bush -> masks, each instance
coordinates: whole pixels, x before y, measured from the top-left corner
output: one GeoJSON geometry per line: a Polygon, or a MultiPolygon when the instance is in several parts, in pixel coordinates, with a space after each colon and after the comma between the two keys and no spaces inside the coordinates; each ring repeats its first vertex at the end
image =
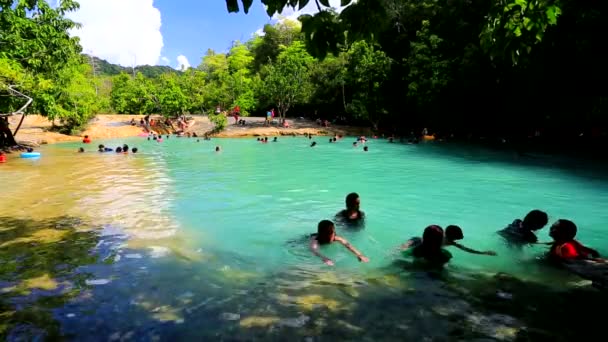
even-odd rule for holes
{"type": "Polygon", "coordinates": [[[209,117],[210,122],[214,124],[215,128],[214,127],[214,132],[219,132],[223,130],[227,127],[228,123],[228,120],[226,116],[220,113],[221,114],[210,114],[209,117]]]}

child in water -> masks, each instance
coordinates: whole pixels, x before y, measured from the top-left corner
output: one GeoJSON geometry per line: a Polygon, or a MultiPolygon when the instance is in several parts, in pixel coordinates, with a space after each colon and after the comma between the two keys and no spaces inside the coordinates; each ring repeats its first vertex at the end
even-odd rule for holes
{"type": "Polygon", "coordinates": [[[411,239],[401,247],[404,256],[413,256],[416,261],[423,261],[432,266],[443,267],[443,265],[449,262],[452,257],[451,253],[442,248],[444,240],[444,231],[439,225],[432,225],[425,228],[422,239],[417,237],[411,239]]]}
{"type": "Polygon", "coordinates": [[[529,243],[537,243],[538,239],[534,232],[543,228],[548,222],[548,215],[541,210],[535,209],[528,213],[523,220],[517,219],[512,223],[497,233],[500,235],[510,243],[518,245],[521,245],[529,243]]]}
{"type": "Polygon", "coordinates": [[[317,233],[311,235],[310,244],[310,248],[313,254],[321,258],[326,265],[333,266],[334,262],[330,259],[322,255],[319,251],[319,246],[329,244],[333,242],[338,242],[345,246],[350,251],[355,254],[360,262],[368,262],[369,260],[345,239],[335,234],[335,227],[333,222],[328,220],[324,220],[318,223],[318,229],[317,233]]]}
{"type": "Polygon", "coordinates": [[[550,235],[554,241],[551,246],[549,256],[553,261],[568,261],[586,259],[592,259],[599,258],[600,254],[596,250],[586,247],[574,239],[577,232],[577,226],[572,221],[564,219],[560,219],[553,224],[550,229],[550,235]]]}
{"type": "Polygon", "coordinates": [[[445,230],[445,237],[443,245],[447,247],[448,246],[453,246],[462,250],[469,253],[476,254],[496,256],[497,254],[493,251],[478,251],[467,247],[460,244],[455,241],[464,239],[463,233],[460,227],[455,225],[448,225],[445,230]]]}

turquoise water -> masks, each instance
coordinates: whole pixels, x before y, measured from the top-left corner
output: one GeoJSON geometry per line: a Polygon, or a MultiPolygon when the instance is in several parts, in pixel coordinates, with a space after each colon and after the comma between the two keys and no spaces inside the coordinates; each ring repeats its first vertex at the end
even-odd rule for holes
{"type": "MultiPolygon", "coordinates": [[[[53,318],[60,322],[60,334],[80,339],[93,329],[106,338],[134,334],[140,339],[161,338],[301,338],[364,337],[368,338],[479,337],[514,339],[521,326],[532,325],[525,314],[503,317],[508,310],[479,305],[476,287],[501,286],[493,274],[504,272],[527,282],[529,288],[550,286],[539,290],[543,294],[567,289],[580,279],[546,266],[539,259],[547,247],[531,247],[520,250],[508,249],[495,232],[536,207],[549,213],[551,223],[560,218],[572,219],[579,227],[578,239],[606,254],[608,248],[605,236],[608,213],[602,204],[608,202],[608,180],[604,171],[594,166],[542,158],[520,158],[510,153],[432,143],[416,145],[390,144],[385,140],[368,141],[369,153],[352,146],[353,137],[329,145],[327,137],[316,137],[316,148],[304,137],[280,137],[278,142],[260,143],[253,138],[200,140],[173,137],[160,144],[140,138],[102,141],[109,147],[125,142],[140,149],[137,155],[98,154],[92,145],[85,154],[74,153],[79,144],[61,144],[45,147],[40,161],[15,160],[0,171],[0,180],[22,204],[12,206],[2,200],[2,217],[36,217],[36,211],[44,211],[45,218],[66,215],[83,219],[89,225],[103,228],[93,251],[100,259],[77,267],[74,274],[86,273],[90,283],[76,287],[85,293],[52,308],[53,318]],[[453,260],[439,278],[398,266],[396,248],[412,236],[419,236],[427,224],[462,226],[465,238],[461,243],[475,249],[497,251],[498,257],[472,255],[452,248],[453,260]],[[339,227],[337,231],[371,259],[365,265],[340,246],[324,247],[323,252],[337,263],[331,268],[309,254],[304,236],[315,232],[318,221],[331,218],[344,207],[344,198],[350,191],[359,193],[367,219],[362,231],[339,227]],[[24,189],[7,181],[18,174],[31,184],[24,189]],[[33,199],[32,191],[42,192],[44,199],[33,199]],[[122,320],[108,319],[119,312],[122,320]],[[223,147],[220,153],[213,151],[216,145],[223,147]],[[91,279],[104,284],[91,286],[91,279]],[[461,321],[467,322],[463,333],[461,321]]],[[[549,241],[548,227],[539,232],[539,240],[549,241]]],[[[73,274],[62,274],[66,283],[74,281],[73,274]]],[[[11,286],[14,279],[1,279],[11,286]]],[[[505,290],[493,287],[491,294],[505,290]]]]}

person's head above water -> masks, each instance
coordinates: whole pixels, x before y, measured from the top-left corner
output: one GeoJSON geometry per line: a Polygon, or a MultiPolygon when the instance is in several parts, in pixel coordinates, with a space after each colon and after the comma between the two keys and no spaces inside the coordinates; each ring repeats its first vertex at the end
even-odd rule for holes
{"type": "Polygon", "coordinates": [[[123,144],[122,150],[126,152],[130,151],[129,150],[129,146],[127,144],[123,144]]]}
{"type": "Polygon", "coordinates": [[[431,225],[426,227],[423,233],[423,239],[422,244],[426,249],[433,250],[438,250],[443,246],[444,233],[443,229],[437,225],[431,225]]]}
{"type": "Polygon", "coordinates": [[[574,240],[577,233],[577,226],[572,221],[564,219],[560,219],[551,226],[549,235],[556,241],[569,241],[574,240]]]}
{"type": "Polygon", "coordinates": [[[116,153],[121,153],[122,152],[122,148],[121,147],[117,147],[115,150],[116,153]]]}
{"type": "Polygon", "coordinates": [[[335,236],[335,227],[333,222],[328,220],[323,220],[319,222],[317,232],[317,236],[316,238],[319,244],[324,244],[331,243],[333,240],[335,236]]]}
{"type": "Polygon", "coordinates": [[[138,148],[134,147],[132,149],[132,153],[137,153],[138,152],[138,148]]]}
{"type": "Polygon", "coordinates": [[[367,152],[368,150],[368,146],[364,146],[363,150],[367,152]]]}
{"type": "Polygon", "coordinates": [[[355,194],[354,192],[347,195],[345,200],[346,208],[349,210],[359,210],[360,206],[360,197],[356,192],[355,194]]]}
{"type": "Polygon", "coordinates": [[[548,217],[547,213],[537,209],[531,211],[527,214],[523,220],[523,228],[533,231],[538,230],[544,227],[548,222],[548,217]]]}
{"type": "Polygon", "coordinates": [[[81,153],[85,152],[84,148],[80,147],[78,150],[79,153],[81,153]]]}
{"type": "Polygon", "coordinates": [[[221,150],[220,146],[216,146],[215,151],[218,152],[221,150]]]}
{"type": "Polygon", "coordinates": [[[445,232],[445,239],[451,242],[458,240],[460,240],[464,238],[462,230],[459,226],[454,225],[450,225],[446,227],[445,232]]]}

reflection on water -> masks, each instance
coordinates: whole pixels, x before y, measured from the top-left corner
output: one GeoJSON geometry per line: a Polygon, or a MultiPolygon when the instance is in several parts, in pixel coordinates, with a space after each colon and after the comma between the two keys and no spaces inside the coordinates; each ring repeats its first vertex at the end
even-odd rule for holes
{"type": "Polygon", "coordinates": [[[287,138],[276,144],[261,146],[249,141],[221,141],[225,152],[215,155],[211,145],[176,138],[161,144],[132,140],[144,153],[133,155],[75,153],[77,144],[56,145],[45,149],[39,161],[15,160],[1,167],[0,182],[5,188],[0,208],[0,338],[15,340],[47,338],[118,340],[244,340],[261,339],[284,340],[459,340],[482,339],[507,340],[565,340],[601,333],[601,315],[578,315],[581,307],[590,312],[603,312],[608,302],[607,296],[561,270],[551,269],[534,259],[542,250],[516,252],[500,245],[491,233],[530,206],[522,201],[544,204],[560,216],[568,209],[581,215],[587,237],[599,241],[604,211],[584,205],[574,206],[564,193],[576,191],[582,198],[599,204],[606,195],[593,187],[566,188],[571,180],[552,172],[537,183],[536,192],[529,190],[531,170],[499,170],[486,165],[459,164],[427,156],[412,147],[372,145],[368,156],[346,145],[313,150],[296,138],[287,138]],[[399,259],[393,248],[422,229],[429,219],[447,223],[462,223],[471,247],[495,247],[501,256],[497,258],[464,255],[454,250],[455,261],[443,272],[427,272],[399,259]],[[313,231],[319,216],[330,217],[342,206],[343,196],[353,189],[363,193],[362,201],[369,218],[365,230],[338,230],[373,259],[371,264],[360,264],[342,248],[328,248],[323,251],[338,262],[335,268],[325,267],[307,251],[306,236],[313,231]],[[399,167],[377,170],[388,159],[399,167]],[[488,191],[493,189],[501,193],[490,201],[488,191]]]}

